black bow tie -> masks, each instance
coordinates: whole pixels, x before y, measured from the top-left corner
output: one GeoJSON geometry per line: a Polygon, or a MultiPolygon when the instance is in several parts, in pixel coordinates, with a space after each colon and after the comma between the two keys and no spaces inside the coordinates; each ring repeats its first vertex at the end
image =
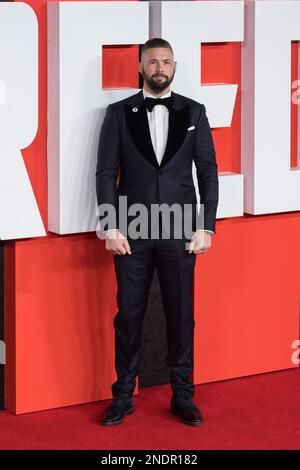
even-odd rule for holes
{"type": "Polygon", "coordinates": [[[169,112],[170,110],[173,106],[174,100],[173,96],[169,96],[171,97],[163,98],[156,98],[146,97],[144,101],[146,106],[149,111],[152,111],[154,106],[158,104],[160,104],[164,105],[168,108],[169,112]]]}

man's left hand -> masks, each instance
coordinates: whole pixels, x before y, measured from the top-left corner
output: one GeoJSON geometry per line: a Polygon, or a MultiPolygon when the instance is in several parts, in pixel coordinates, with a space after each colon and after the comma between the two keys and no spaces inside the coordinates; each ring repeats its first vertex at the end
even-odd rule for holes
{"type": "Polygon", "coordinates": [[[200,230],[202,231],[197,231],[192,235],[191,240],[189,244],[189,254],[192,253],[196,254],[196,255],[205,253],[210,249],[211,245],[211,234],[208,232],[204,231],[200,230]]]}

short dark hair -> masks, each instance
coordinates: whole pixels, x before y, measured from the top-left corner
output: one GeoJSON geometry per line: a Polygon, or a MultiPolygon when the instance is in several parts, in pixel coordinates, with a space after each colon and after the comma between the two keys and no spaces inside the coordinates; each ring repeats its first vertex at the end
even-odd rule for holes
{"type": "Polygon", "coordinates": [[[146,51],[149,49],[154,48],[167,48],[171,50],[171,51],[173,55],[173,50],[169,42],[161,38],[157,38],[152,38],[147,41],[146,42],[142,47],[141,51],[141,55],[146,51]]]}

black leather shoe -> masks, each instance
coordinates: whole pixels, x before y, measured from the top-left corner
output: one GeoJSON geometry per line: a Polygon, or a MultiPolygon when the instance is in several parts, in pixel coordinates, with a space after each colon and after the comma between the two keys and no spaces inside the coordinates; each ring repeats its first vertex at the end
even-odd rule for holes
{"type": "Polygon", "coordinates": [[[182,422],[188,425],[195,426],[201,426],[203,423],[203,418],[200,411],[196,406],[190,396],[186,394],[182,394],[179,398],[172,397],[171,402],[170,409],[171,413],[179,416],[182,422]]]}
{"type": "Polygon", "coordinates": [[[115,397],[112,401],[109,407],[105,411],[101,421],[103,425],[109,426],[119,424],[124,421],[124,416],[133,414],[135,410],[133,400],[129,401],[119,397],[115,397]]]}

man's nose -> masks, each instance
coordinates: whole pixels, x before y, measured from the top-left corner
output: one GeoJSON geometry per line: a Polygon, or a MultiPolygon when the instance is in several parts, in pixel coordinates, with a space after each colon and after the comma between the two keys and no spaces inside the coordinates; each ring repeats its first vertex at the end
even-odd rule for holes
{"type": "Polygon", "coordinates": [[[156,72],[156,73],[160,73],[163,74],[164,73],[164,69],[163,65],[159,66],[158,65],[156,72]]]}

